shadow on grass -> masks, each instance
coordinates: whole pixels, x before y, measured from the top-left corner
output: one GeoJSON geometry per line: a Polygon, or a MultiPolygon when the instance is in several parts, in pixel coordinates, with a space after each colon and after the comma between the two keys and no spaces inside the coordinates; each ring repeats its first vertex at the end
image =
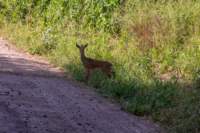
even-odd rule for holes
{"type": "MultiPolygon", "coordinates": [[[[145,85],[144,83],[134,80],[130,81],[125,81],[113,78],[110,79],[105,76],[101,71],[96,70],[92,74],[89,81],[88,80],[88,85],[94,87],[99,92],[108,97],[112,97],[119,101],[124,109],[137,115],[141,116],[150,114],[163,108],[169,108],[175,106],[174,102],[178,93],[177,91],[178,85],[174,83],[168,82],[162,82],[158,80],[157,80],[153,83],[149,85],[145,85]]],[[[66,66],[67,69],[69,69],[75,79],[80,81],[84,81],[84,69],[80,65],[72,64],[71,64],[66,66]]]]}
{"type": "MultiPolygon", "coordinates": [[[[123,79],[112,78],[110,79],[97,70],[91,76],[88,85],[93,87],[104,96],[113,98],[120,103],[123,109],[136,115],[141,116],[151,116],[156,121],[158,121],[164,125],[165,125],[169,132],[180,133],[189,133],[187,132],[199,133],[200,131],[200,90],[199,86],[200,82],[197,80],[194,86],[193,91],[185,91],[184,87],[178,83],[173,81],[166,82],[158,80],[160,79],[155,79],[153,83],[149,84],[148,85],[136,80],[128,81],[123,81],[123,79]]],[[[75,79],[80,81],[84,81],[84,69],[81,64],[71,64],[65,66],[73,75],[75,79]]]]}

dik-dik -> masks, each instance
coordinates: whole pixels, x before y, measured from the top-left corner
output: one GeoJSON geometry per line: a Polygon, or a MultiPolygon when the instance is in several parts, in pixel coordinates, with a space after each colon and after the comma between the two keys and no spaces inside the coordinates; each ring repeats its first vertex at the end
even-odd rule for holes
{"type": "Polygon", "coordinates": [[[114,72],[112,66],[112,64],[110,62],[106,61],[102,61],[89,58],[85,56],[85,48],[89,45],[85,44],[87,45],[82,45],[76,44],[76,47],[79,49],[82,63],[83,63],[86,73],[85,78],[87,82],[88,80],[92,70],[97,69],[99,69],[104,73],[110,78],[112,77],[110,76],[114,76],[114,72]]]}

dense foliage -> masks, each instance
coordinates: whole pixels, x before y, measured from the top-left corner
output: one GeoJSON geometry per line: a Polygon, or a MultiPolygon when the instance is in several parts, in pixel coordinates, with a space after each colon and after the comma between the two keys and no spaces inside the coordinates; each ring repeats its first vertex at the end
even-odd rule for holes
{"type": "Polygon", "coordinates": [[[149,115],[155,120],[161,122],[170,132],[185,133],[191,132],[196,133],[200,132],[200,87],[199,83],[200,71],[200,1],[196,0],[0,0],[0,35],[4,36],[16,43],[16,45],[27,50],[31,53],[46,56],[54,63],[64,68],[69,72],[78,80],[83,80],[84,70],[79,59],[79,53],[75,46],[75,42],[85,43],[89,43],[87,50],[87,55],[94,58],[108,60],[114,64],[114,68],[116,72],[116,77],[112,79],[107,79],[104,75],[97,71],[89,81],[90,85],[96,87],[99,92],[106,96],[112,97],[119,101],[124,109],[138,115],[149,115]]]}

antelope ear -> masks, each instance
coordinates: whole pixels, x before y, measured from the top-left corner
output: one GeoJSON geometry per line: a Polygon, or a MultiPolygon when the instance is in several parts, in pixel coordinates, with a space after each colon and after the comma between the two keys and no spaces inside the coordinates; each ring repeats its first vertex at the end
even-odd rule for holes
{"type": "Polygon", "coordinates": [[[76,43],[76,47],[79,48],[81,47],[77,44],[79,43],[76,43]]]}

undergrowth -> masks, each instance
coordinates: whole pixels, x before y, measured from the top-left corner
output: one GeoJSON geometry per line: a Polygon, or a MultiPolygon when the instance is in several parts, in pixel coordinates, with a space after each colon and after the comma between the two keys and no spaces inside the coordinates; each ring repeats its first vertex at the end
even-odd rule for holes
{"type": "Polygon", "coordinates": [[[178,0],[174,1],[170,0],[104,0],[100,1],[76,0],[66,1],[68,0],[17,0],[0,0],[0,35],[15,43],[19,47],[28,51],[32,54],[38,54],[46,57],[53,63],[63,68],[72,74],[74,78],[80,81],[84,81],[84,70],[79,57],[79,51],[75,46],[75,42],[86,43],[90,44],[86,50],[87,56],[97,59],[107,60],[113,63],[116,75],[115,78],[109,79],[99,71],[94,72],[88,83],[91,86],[95,87],[97,91],[108,97],[112,97],[120,103],[123,109],[140,116],[150,116],[156,121],[161,123],[169,132],[176,133],[200,133],[200,87],[199,83],[200,75],[200,22],[200,2],[196,0],[178,0]]]}

